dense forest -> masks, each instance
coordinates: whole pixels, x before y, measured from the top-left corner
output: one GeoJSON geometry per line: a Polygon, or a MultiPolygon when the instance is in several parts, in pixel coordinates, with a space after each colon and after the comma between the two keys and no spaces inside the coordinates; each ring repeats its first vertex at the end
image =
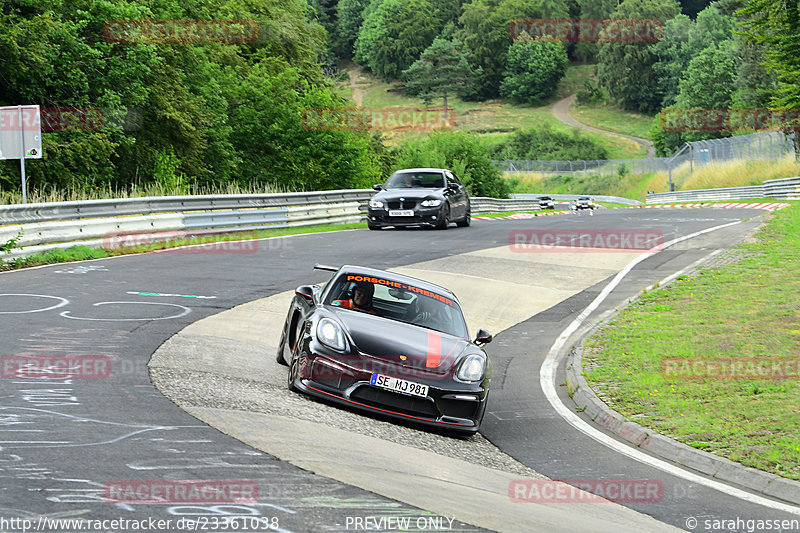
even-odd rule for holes
{"type": "MultiPolygon", "coordinates": [[[[521,132],[501,146],[487,148],[472,134],[443,131],[390,148],[377,133],[346,128],[309,128],[303,123],[307,110],[353,106],[348,93],[337,87],[343,61],[354,61],[386,81],[402,81],[407,93],[426,105],[450,96],[468,100],[504,99],[521,105],[537,104],[552,95],[569,62],[596,63],[597,85],[588,84],[581,97],[599,99],[628,110],[654,114],[666,108],[800,108],[800,11],[795,1],[775,0],[499,0],[0,0],[0,105],[39,104],[45,110],[44,159],[27,165],[31,188],[128,189],[154,182],[189,192],[195,186],[237,185],[295,190],[367,187],[398,166],[447,165],[459,169],[473,194],[502,196],[508,191],[491,164],[492,155],[530,154],[533,144],[561,156],[575,149],[553,150],[546,132],[521,132]],[[644,19],[660,21],[663,34],[648,43],[600,38],[599,42],[565,42],[524,32],[514,35],[509,24],[520,19],[644,19]],[[72,109],[79,126],[47,122],[47,109],[72,109]],[[143,21],[172,21],[184,33],[170,34],[163,28],[144,30],[143,21]],[[217,28],[207,21],[228,21],[217,28]]],[[[664,132],[655,120],[652,136],[661,154],[670,153],[684,141],[732,133],[664,132]]],[[[18,161],[1,161],[0,189],[19,188],[18,161]]]]}

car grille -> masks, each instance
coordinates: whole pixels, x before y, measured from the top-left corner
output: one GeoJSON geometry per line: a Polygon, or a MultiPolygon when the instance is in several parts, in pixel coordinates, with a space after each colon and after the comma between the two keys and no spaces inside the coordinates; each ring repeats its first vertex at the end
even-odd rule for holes
{"type": "Polygon", "coordinates": [[[417,202],[414,200],[406,200],[402,202],[398,201],[389,201],[388,204],[389,209],[412,209],[416,206],[417,202]]]}
{"type": "Polygon", "coordinates": [[[351,393],[351,399],[358,400],[372,407],[385,408],[406,414],[418,415],[436,418],[439,414],[434,404],[429,400],[398,394],[372,387],[366,386],[362,386],[351,393]]]}

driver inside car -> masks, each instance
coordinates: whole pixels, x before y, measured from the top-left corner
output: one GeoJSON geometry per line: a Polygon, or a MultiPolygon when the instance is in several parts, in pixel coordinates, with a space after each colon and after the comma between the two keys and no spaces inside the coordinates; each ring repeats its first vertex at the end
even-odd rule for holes
{"type": "Polygon", "coordinates": [[[374,284],[364,282],[360,282],[355,285],[351,291],[351,298],[344,300],[335,300],[331,302],[332,305],[364,312],[371,314],[377,314],[372,306],[374,291],[374,284]]]}
{"type": "Polygon", "coordinates": [[[439,331],[448,331],[449,320],[445,313],[443,305],[430,298],[422,297],[418,300],[419,311],[413,321],[413,323],[439,331]]]}

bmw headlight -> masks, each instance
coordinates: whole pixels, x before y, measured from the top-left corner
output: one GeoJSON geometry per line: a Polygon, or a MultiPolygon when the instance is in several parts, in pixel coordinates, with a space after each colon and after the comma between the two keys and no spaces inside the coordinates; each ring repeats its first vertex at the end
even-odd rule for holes
{"type": "Polygon", "coordinates": [[[318,322],[316,331],[318,340],[327,346],[342,352],[345,348],[344,336],[340,324],[329,318],[323,318],[318,322]]]}
{"type": "Polygon", "coordinates": [[[441,205],[442,201],[438,199],[427,199],[429,200],[425,200],[420,204],[424,207],[437,207],[441,205]]]}
{"type": "Polygon", "coordinates": [[[378,209],[383,208],[383,203],[379,201],[375,200],[370,200],[369,203],[369,207],[378,209]]]}
{"type": "Polygon", "coordinates": [[[479,354],[469,354],[461,363],[456,375],[459,380],[466,381],[479,381],[483,376],[486,362],[486,358],[479,354]]]}

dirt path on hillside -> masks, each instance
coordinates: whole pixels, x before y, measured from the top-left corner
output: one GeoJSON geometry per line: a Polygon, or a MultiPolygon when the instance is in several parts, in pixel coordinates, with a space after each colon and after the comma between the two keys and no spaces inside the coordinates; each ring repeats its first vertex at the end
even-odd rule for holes
{"type": "Polygon", "coordinates": [[[353,92],[353,99],[357,106],[360,107],[362,106],[363,98],[363,91],[360,87],[358,81],[361,73],[361,69],[358,65],[354,65],[347,70],[349,77],[349,85],[353,92]]]}
{"type": "Polygon", "coordinates": [[[646,148],[648,153],[647,157],[655,157],[655,150],[652,141],[645,139],[603,130],[586,125],[577,121],[570,115],[569,110],[575,101],[577,95],[573,94],[565,98],[554,103],[551,107],[551,112],[556,119],[568,125],[582,129],[595,132],[614,135],[622,137],[632,141],[646,148]]]}

